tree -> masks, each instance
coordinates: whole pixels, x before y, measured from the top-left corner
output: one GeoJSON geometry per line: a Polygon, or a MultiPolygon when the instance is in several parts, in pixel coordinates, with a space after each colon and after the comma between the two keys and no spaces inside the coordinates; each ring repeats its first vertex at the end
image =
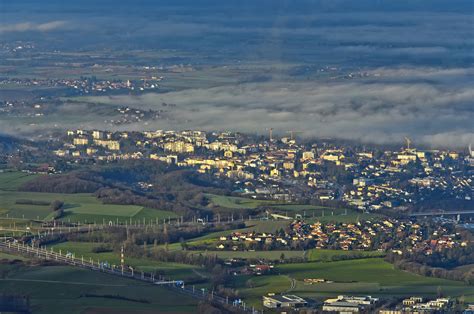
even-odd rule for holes
{"type": "Polygon", "coordinates": [[[51,201],[50,208],[52,211],[56,211],[60,209],[64,206],[64,202],[59,200],[56,200],[52,202],[51,201]]]}
{"type": "Polygon", "coordinates": [[[248,279],[246,282],[246,287],[249,288],[253,288],[255,287],[254,283],[252,279],[248,279]]]}
{"type": "Polygon", "coordinates": [[[56,220],[62,217],[64,213],[64,211],[61,207],[60,209],[56,210],[53,212],[53,216],[52,219],[55,220],[56,220]]]}
{"type": "Polygon", "coordinates": [[[441,286],[438,286],[437,289],[437,297],[443,297],[443,291],[441,286]]]}
{"type": "Polygon", "coordinates": [[[185,250],[187,249],[187,244],[185,242],[183,237],[180,237],[179,241],[182,249],[185,250]]]}

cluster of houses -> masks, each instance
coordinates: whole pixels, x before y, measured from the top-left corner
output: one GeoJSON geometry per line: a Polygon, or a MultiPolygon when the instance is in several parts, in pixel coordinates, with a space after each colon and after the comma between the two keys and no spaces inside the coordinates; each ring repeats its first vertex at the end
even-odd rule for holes
{"type": "Polygon", "coordinates": [[[139,80],[98,80],[94,78],[64,79],[41,79],[19,78],[11,78],[0,80],[0,85],[12,84],[24,86],[51,87],[66,87],[72,89],[80,94],[102,94],[107,92],[126,91],[141,91],[157,89],[161,80],[163,80],[163,77],[157,77],[153,76],[139,80]]]}
{"type": "MultiPolygon", "coordinates": [[[[473,165],[470,150],[468,155],[463,158],[458,152],[433,150],[427,151],[421,151],[408,147],[398,152],[385,151],[380,157],[359,162],[359,167],[354,168],[354,177],[352,186],[345,191],[343,198],[347,203],[364,210],[377,210],[383,208],[402,208],[407,205],[412,204],[421,199],[428,199],[432,193],[444,193],[450,197],[462,200],[470,201],[472,197],[472,187],[473,177],[467,172],[462,171],[463,165],[473,165]],[[404,184],[400,184],[400,177],[408,173],[412,176],[404,184]]],[[[358,154],[363,158],[372,157],[358,154]]]]}
{"type": "Polygon", "coordinates": [[[468,241],[462,238],[460,233],[453,233],[447,226],[443,225],[429,226],[428,223],[420,223],[408,220],[385,219],[381,221],[372,221],[366,220],[355,223],[328,223],[324,224],[318,221],[310,224],[299,221],[295,221],[290,225],[292,238],[296,237],[301,241],[309,239],[315,241],[315,248],[323,249],[328,248],[346,250],[380,250],[384,251],[391,250],[400,254],[404,251],[413,252],[422,252],[427,255],[431,254],[435,251],[439,251],[456,247],[464,247],[469,245],[468,241]]]}
{"type": "Polygon", "coordinates": [[[65,138],[64,145],[55,151],[58,156],[70,158],[93,158],[101,160],[140,159],[158,160],[182,167],[190,167],[201,173],[209,173],[220,179],[231,181],[235,187],[235,192],[250,197],[294,201],[316,199],[320,201],[333,200],[342,200],[351,205],[363,210],[376,210],[386,208],[402,208],[421,199],[426,199],[427,193],[440,190],[447,191],[460,199],[470,199],[472,192],[472,177],[465,171],[461,171],[467,160],[458,153],[450,151],[419,151],[410,147],[398,152],[387,151],[378,153],[325,143],[320,144],[312,143],[298,144],[292,132],[290,137],[264,139],[254,136],[226,132],[176,131],[116,132],[74,130],[70,130],[65,138]],[[338,182],[335,171],[352,180],[352,184],[338,182]],[[407,172],[413,175],[407,177],[407,172]]]}
{"type": "Polygon", "coordinates": [[[464,247],[469,245],[468,241],[462,238],[459,233],[452,233],[448,227],[442,225],[436,226],[429,226],[424,223],[419,223],[408,220],[404,221],[392,219],[387,219],[380,221],[362,221],[355,223],[322,223],[318,221],[310,223],[298,220],[291,223],[289,230],[280,230],[274,233],[254,232],[234,232],[227,236],[221,236],[215,248],[219,250],[244,250],[301,249],[331,249],[364,251],[369,250],[391,251],[401,254],[405,252],[421,252],[428,255],[434,252],[457,247],[464,247]]]}

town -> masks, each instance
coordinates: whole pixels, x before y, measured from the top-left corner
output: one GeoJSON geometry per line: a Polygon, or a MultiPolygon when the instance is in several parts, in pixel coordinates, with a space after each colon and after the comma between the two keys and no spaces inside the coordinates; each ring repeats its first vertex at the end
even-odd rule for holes
{"type": "Polygon", "coordinates": [[[472,176],[467,169],[474,164],[474,152],[469,148],[468,153],[442,150],[418,150],[412,147],[409,138],[405,147],[398,151],[380,150],[368,150],[330,143],[297,143],[295,131],[290,131],[288,136],[276,139],[270,129],[268,138],[253,138],[243,134],[226,132],[178,131],[113,132],[95,130],[72,130],[59,139],[55,153],[59,157],[78,162],[85,162],[90,160],[105,161],[136,159],[158,160],[181,167],[190,167],[201,173],[209,174],[221,180],[232,182],[236,194],[253,198],[287,201],[303,201],[321,204],[338,201],[363,211],[373,212],[387,209],[405,212],[409,212],[416,208],[439,210],[446,206],[458,209],[468,209],[472,204],[472,176]],[[440,198],[444,200],[441,205],[440,198]]]}
{"type": "Polygon", "coordinates": [[[474,314],[474,107],[473,0],[364,0],[114,1],[0,0],[0,313],[68,314],[323,314],[338,313],[417,314],[474,314]]]}
{"type": "MultiPolygon", "coordinates": [[[[422,311],[429,313],[466,309],[460,297],[430,283],[429,293],[418,296],[411,287],[404,293],[395,286],[387,288],[397,296],[387,297],[383,287],[371,288],[377,297],[368,296],[366,287],[355,293],[351,285],[371,285],[369,269],[344,275],[344,268],[361,267],[366,263],[373,269],[383,267],[378,276],[389,283],[393,273],[409,272],[411,276],[471,284],[473,274],[469,267],[474,255],[471,223],[472,167],[474,159],[473,151],[425,150],[413,148],[409,138],[399,151],[324,140],[308,140],[294,130],[280,138],[273,129],[268,129],[268,136],[226,132],[182,131],[110,131],[81,129],[68,131],[39,145],[34,158],[29,153],[32,144],[19,144],[19,149],[4,155],[0,178],[32,178],[19,185],[11,201],[4,204],[9,210],[3,220],[12,231],[21,223],[29,224],[27,232],[6,242],[15,245],[22,243],[40,248],[47,245],[69,261],[74,265],[77,251],[82,252],[80,264],[88,259],[105,271],[116,272],[117,262],[109,253],[120,254],[123,269],[141,269],[133,260],[156,260],[162,262],[206,266],[193,275],[182,273],[171,275],[167,282],[180,282],[194,293],[196,284],[205,276],[210,278],[202,288],[204,297],[210,292],[234,307],[245,309],[250,302],[253,314],[260,310],[344,312],[415,313],[422,311]],[[262,282],[277,282],[282,275],[289,279],[289,288],[256,290],[262,282]],[[127,206],[134,206],[144,215],[114,216],[127,206]],[[71,203],[75,195],[93,191],[84,205],[71,203]],[[103,211],[80,209],[89,202],[110,208],[103,211]],[[335,294],[333,289],[345,284],[344,294],[335,294]],[[320,289],[324,289],[326,298],[311,296],[320,289]],[[55,200],[45,202],[42,195],[55,195],[55,200]],[[17,206],[33,207],[26,212],[15,210],[17,206]],[[89,252],[79,249],[84,245],[92,246],[89,252]],[[183,189],[183,180],[194,183],[183,189]],[[440,195],[450,202],[439,202],[440,195]]],[[[142,273],[139,280],[169,273],[142,273]]]]}
{"type": "Polygon", "coordinates": [[[124,81],[120,80],[100,80],[95,77],[82,77],[78,79],[52,79],[48,80],[42,79],[24,79],[6,78],[0,79],[0,85],[18,86],[27,87],[31,86],[44,88],[47,87],[64,87],[78,95],[96,94],[129,91],[135,91],[142,92],[157,89],[159,86],[159,82],[164,79],[162,76],[158,77],[153,76],[148,78],[144,78],[138,81],[132,80],[134,81],[128,80],[124,81]]]}

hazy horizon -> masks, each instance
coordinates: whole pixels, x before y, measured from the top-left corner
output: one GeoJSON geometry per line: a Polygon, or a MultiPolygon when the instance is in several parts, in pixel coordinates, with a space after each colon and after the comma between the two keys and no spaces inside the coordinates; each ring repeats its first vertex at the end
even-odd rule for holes
{"type": "MultiPolygon", "coordinates": [[[[195,73],[191,78],[183,75],[182,86],[170,85],[165,74],[164,88],[156,93],[97,97],[86,100],[116,105],[132,105],[139,108],[156,109],[164,102],[176,104],[176,108],[169,112],[166,119],[146,124],[136,123],[117,128],[134,130],[174,129],[228,130],[263,133],[269,126],[284,131],[296,128],[308,137],[330,137],[374,143],[400,142],[406,135],[428,146],[465,147],[474,141],[473,119],[474,73],[473,37],[474,29],[471,1],[399,1],[363,1],[356,3],[345,1],[303,1],[297,4],[289,1],[231,1],[223,3],[212,1],[194,2],[190,1],[136,2],[85,1],[80,4],[55,1],[11,3],[0,0],[0,41],[34,41],[39,48],[54,51],[107,55],[108,51],[120,57],[113,65],[154,66],[190,65],[195,73]],[[149,52],[150,58],[134,57],[136,51],[149,52]]],[[[46,123],[27,123],[0,118],[0,132],[27,137],[36,131],[77,127],[101,128],[104,118],[92,114],[82,121],[70,119],[74,114],[80,116],[81,108],[63,107],[61,113],[46,123]]],[[[7,69],[25,65],[23,60],[2,60],[0,76],[6,76],[7,69]]],[[[8,93],[0,91],[0,100],[8,99],[8,93]]]]}

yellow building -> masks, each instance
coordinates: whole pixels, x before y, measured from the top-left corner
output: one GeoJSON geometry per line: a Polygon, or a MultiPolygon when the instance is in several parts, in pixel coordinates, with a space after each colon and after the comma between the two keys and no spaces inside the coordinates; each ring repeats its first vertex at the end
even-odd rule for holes
{"type": "Polygon", "coordinates": [[[110,150],[120,150],[120,144],[118,141],[110,140],[94,140],[94,143],[99,146],[106,148],[110,150]]]}
{"type": "Polygon", "coordinates": [[[164,147],[165,151],[168,151],[178,153],[192,153],[194,152],[194,148],[193,144],[182,141],[175,141],[177,142],[173,142],[165,143],[164,147]]]}
{"type": "Polygon", "coordinates": [[[87,145],[89,144],[89,140],[86,138],[74,138],[73,140],[73,144],[76,145],[87,145]]]}
{"type": "Polygon", "coordinates": [[[68,155],[69,155],[69,151],[67,150],[58,150],[54,151],[55,155],[59,156],[60,157],[64,157],[68,155]]]}
{"type": "Polygon", "coordinates": [[[459,158],[459,154],[456,152],[450,152],[449,155],[449,157],[453,159],[457,159],[459,158]]]}
{"type": "Polygon", "coordinates": [[[373,153],[371,152],[361,152],[356,154],[360,157],[370,158],[373,158],[373,153]]]}
{"type": "Polygon", "coordinates": [[[94,130],[96,131],[92,131],[92,137],[95,139],[102,139],[104,137],[104,133],[102,131],[94,130]]]}
{"type": "Polygon", "coordinates": [[[415,161],[417,160],[417,155],[413,154],[403,153],[397,155],[397,159],[401,161],[404,164],[408,162],[415,161]]]}
{"type": "Polygon", "coordinates": [[[302,155],[302,159],[303,161],[307,160],[311,160],[314,159],[315,156],[313,152],[311,151],[306,151],[305,152],[304,151],[302,155]]]}
{"type": "Polygon", "coordinates": [[[280,176],[280,172],[279,170],[275,168],[276,169],[272,169],[270,172],[270,176],[274,177],[278,177],[280,176]]]}
{"type": "Polygon", "coordinates": [[[293,170],[295,168],[295,164],[292,162],[288,161],[283,163],[283,168],[287,170],[293,170]]]}
{"type": "Polygon", "coordinates": [[[330,154],[326,154],[321,157],[323,160],[332,161],[334,162],[339,161],[340,157],[337,155],[330,154]]]}
{"type": "Polygon", "coordinates": [[[92,155],[96,153],[97,151],[97,149],[95,148],[87,148],[86,151],[87,155],[92,155]]]}

